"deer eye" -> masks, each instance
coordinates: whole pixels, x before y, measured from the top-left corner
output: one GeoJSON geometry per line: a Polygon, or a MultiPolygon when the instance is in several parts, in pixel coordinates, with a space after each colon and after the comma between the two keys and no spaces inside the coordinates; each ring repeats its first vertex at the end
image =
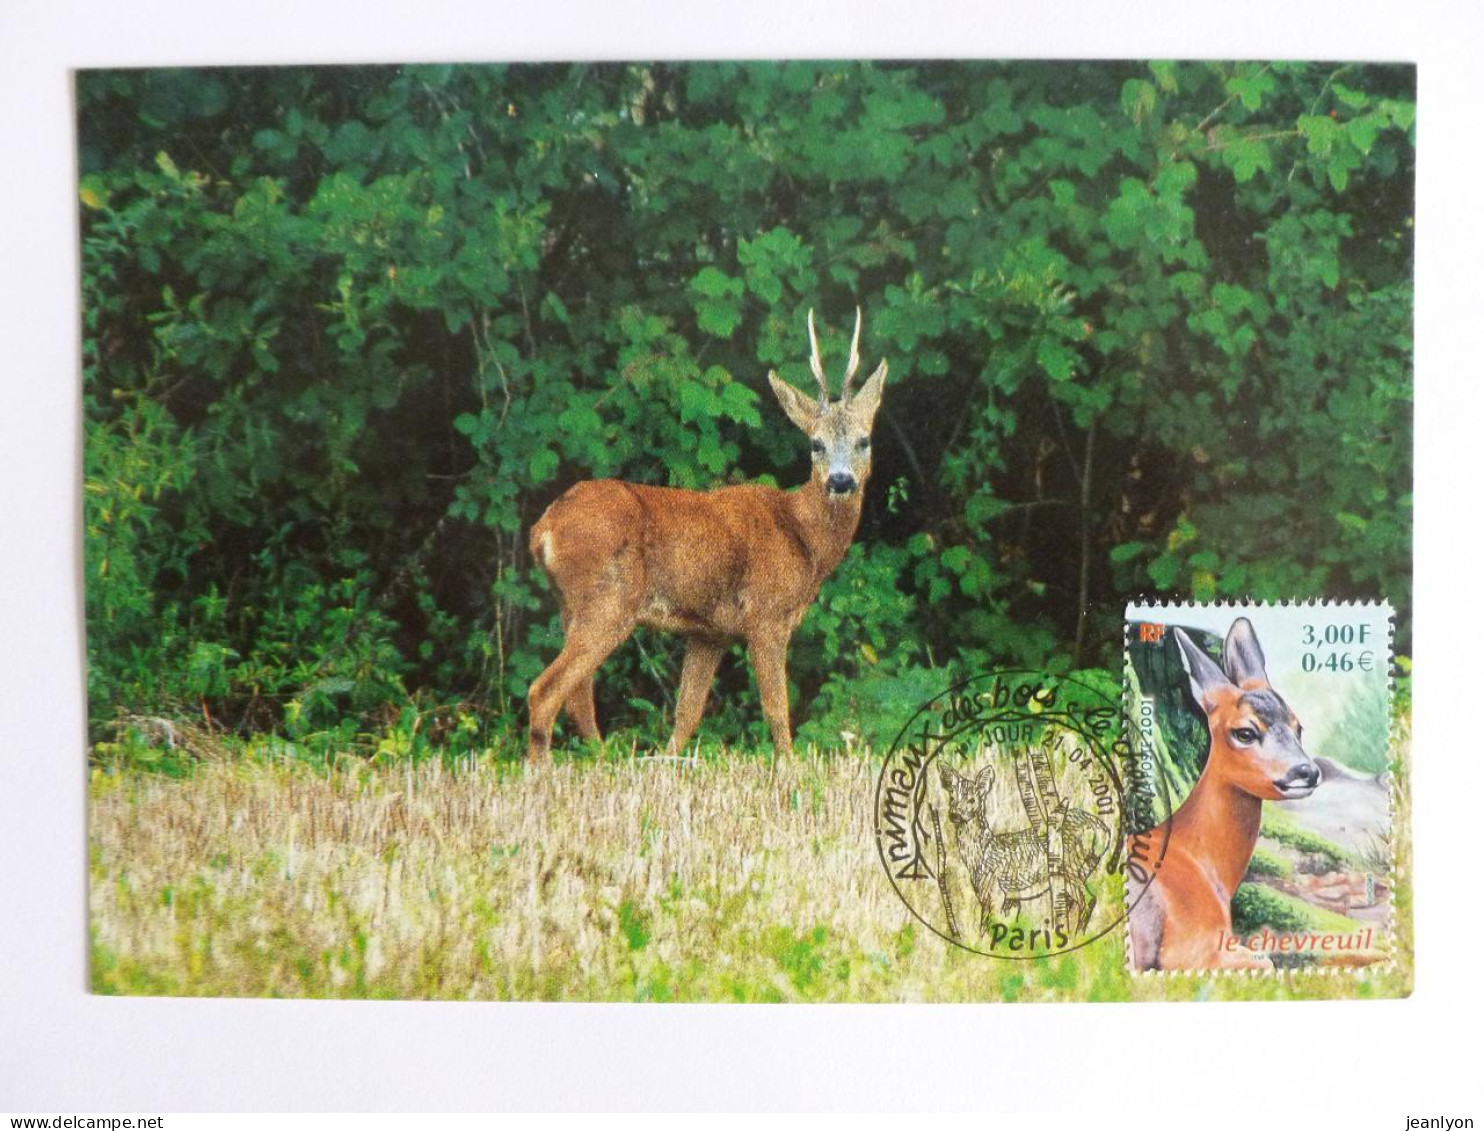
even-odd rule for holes
{"type": "Polygon", "coordinates": [[[1241,745],[1251,745],[1255,744],[1260,740],[1261,736],[1260,732],[1250,727],[1241,727],[1233,730],[1231,733],[1232,738],[1241,745]]]}
{"type": "Polygon", "coordinates": [[[812,451],[816,454],[823,454],[827,448],[825,444],[822,440],[814,439],[811,444],[812,451]]]}
{"type": "Polygon", "coordinates": [[[857,446],[858,450],[865,451],[870,448],[870,441],[869,437],[863,437],[858,441],[857,446]]]}

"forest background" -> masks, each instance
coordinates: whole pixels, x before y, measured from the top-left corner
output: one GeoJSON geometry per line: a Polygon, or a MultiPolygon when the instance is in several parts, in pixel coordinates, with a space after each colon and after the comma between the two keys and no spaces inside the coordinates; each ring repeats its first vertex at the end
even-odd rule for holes
{"type": "MultiPolygon", "coordinates": [[[[516,755],[525,689],[560,645],[555,606],[526,550],[529,524],[570,483],[596,475],[696,487],[739,481],[801,482],[806,449],[763,388],[770,367],[808,388],[804,313],[820,316],[828,369],[838,374],[856,304],[865,311],[864,362],[891,361],[861,533],[797,633],[789,662],[802,741],[887,743],[899,721],[958,674],[1004,665],[1101,672],[1116,687],[1126,598],[1388,598],[1397,609],[1397,654],[1410,655],[1413,68],[1299,64],[826,63],[100,70],[79,75],[89,706],[96,753],[171,770],[185,764],[160,728],[181,725],[318,760],[357,751],[382,760],[444,752],[516,755]]],[[[678,641],[643,633],[604,666],[597,694],[605,726],[642,744],[660,736],[678,677],[678,641]]],[[[728,664],[704,736],[746,749],[767,744],[746,667],[728,664]]]]}

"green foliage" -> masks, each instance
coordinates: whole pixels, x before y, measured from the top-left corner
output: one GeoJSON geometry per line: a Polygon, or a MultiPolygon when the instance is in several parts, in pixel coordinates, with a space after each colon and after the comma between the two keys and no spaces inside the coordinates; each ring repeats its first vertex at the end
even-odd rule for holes
{"type": "Polygon", "coordinates": [[[1321,837],[1295,825],[1289,817],[1269,807],[1264,807],[1261,828],[1262,835],[1299,852],[1312,856],[1325,872],[1341,870],[1349,864],[1348,855],[1344,849],[1321,837]]]}
{"type": "Polygon", "coordinates": [[[1260,931],[1265,927],[1277,933],[1336,932],[1353,932],[1361,926],[1355,921],[1261,884],[1246,883],[1239,885],[1232,903],[1233,933],[1240,938],[1260,931]]]}
{"type": "Polygon", "coordinates": [[[1280,856],[1270,852],[1259,845],[1255,847],[1248,865],[1248,873],[1273,876],[1282,878],[1292,876],[1293,872],[1292,866],[1280,856]]]}
{"type": "MultiPolygon", "coordinates": [[[[854,305],[865,310],[865,354],[892,361],[860,542],[805,619],[789,669],[806,738],[879,742],[949,673],[1002,663],[1079,670],[1117,664],[1123,598],[1147,591],[1195,597],[1389,597],[1408,625],[1411,492],[1411,184],[1415,129],[1410,68],[1281,64],[793,64],[287,68],[86,72],[79,79],[90,702],[96,732],[130,713],[204,716],[212,726],[363,745],[404,712],[473,704],[491,732],[518,730],[524,693],[560,641],[555,611],[525,546],[530,525],[564,488],[594,475],[684,486],[804,477],[803,446],[765,391],[768,369],[805,385],[804,314],[815,307],[827,356],[838,365],[854,305]]],[[[606,666],[598,694],[606,722],[655,736],[679,668],[674,642],[646,638],[606,666]]],[[[724,734],[750,733],[759,716],[753,695],[727,696],[724,734]]]]}
{"type": "MultiPolygon", "coordinates": [[[[1175,799],[1183,799],[1194,785],[1204,768],[1210,749],[1210,733],[1206,717],[1192,698],[1190,679],[1180,655],[1179,646],[1173,633],[1166,633],[1159,644],[1132,648],[1129,653],[1131,703],[1146,698],[1154,700],[1157,723],[1154,739],[1159,761],[1167,776],[1165,784],[1175,799]]],[[[1182,631],[1216,660],[1220,658],[1223,636],[1184,625],[1182,631]]]]}
{"type": "Polygon", "coordinates": [[[1317,755],[1326,755],[1362,773],[1378,774],[1389,769],[1390,743],[1377,741],[1378,737],[1390,733],[1392,716],[1388,715],[1387,690],[1385,684],[1376,679],[1359,683],[1346,699],[1342,714],[1329,735],[1324,748],[1313,751],[1317,755]]]}

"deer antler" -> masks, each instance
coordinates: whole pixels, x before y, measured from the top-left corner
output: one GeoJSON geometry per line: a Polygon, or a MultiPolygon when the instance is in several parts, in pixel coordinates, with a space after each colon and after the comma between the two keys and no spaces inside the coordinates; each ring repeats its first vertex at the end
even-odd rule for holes
{"type": "Polygon", "coordinates": [[[860,358],[859,353],[859,344],[861,328],[861,311],[857,305],[855,327],[845,375],[842,385],[841,400],[845,401],[849,399],[850,387],[859,367],[860,358]]]}
{"type": "Polygon", "coordinates": [[[810,367],[821,390],[821,408],[827,408],[830,402],[830,396],[828,382],[825,374],[815,329],[814,316],[812,307],[808,314],[808,329],[811,348],[810,367]]]}

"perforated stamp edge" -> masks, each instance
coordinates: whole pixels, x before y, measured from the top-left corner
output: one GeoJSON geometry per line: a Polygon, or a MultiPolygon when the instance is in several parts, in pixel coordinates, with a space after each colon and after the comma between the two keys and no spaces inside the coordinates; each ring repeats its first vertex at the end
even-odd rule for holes
{"type": "MultiPolygon", "coordinates": [[[[1396,611],[1389,601],[1312,599],[1275,601],[1225,599],[1202,601],[1143,595],[1127,601],[1124,610],[1122,692],[1124,726],[1131,729],[1134,706],[1131,680],[1132,664],[1130,632],[1137,609],[1194,610],[1226,609],[1236,611],[1285,608],[1361,609],[1382,612],[1386,630],[1386,674],[1387,786],[1388,819],[1385,839],[1394,887],[1385,922],[1384,959],[1362,966],[1293,967],[1264,969],[1222,969],[1142,970],[1134,967],[1128,917],[1124,922],[1124,968],[1129,977],[1142,982],[1204,982],[1214,978],[1294,981],[1325,977],[1356,980],[1380,971],[1395,971],[1398,967],[1398,918],[1395,890],[1405,875],[1410,879],[1398,849],[1410,836],[1410,819],[1405,829],[1399,829],[1400,792],[1410,774],[1410,757],[1400,762],[1399,722],[1394,711],[1397,672],[1394,642],[1396,611]]],[[[1125,869],[1124,906],[1129,907],[1127,873],[1125,869]]],[[[1134,737],[1130,729],[1127,738],[1132,745],[1134,737]]]]}

